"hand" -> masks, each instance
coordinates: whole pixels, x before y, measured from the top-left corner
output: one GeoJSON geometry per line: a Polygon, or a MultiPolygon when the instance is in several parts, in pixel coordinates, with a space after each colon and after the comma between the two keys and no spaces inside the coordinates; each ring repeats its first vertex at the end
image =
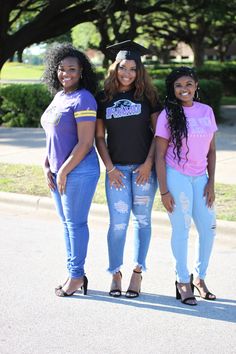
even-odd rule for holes
{"type": "Polygon", "coordinates": [[[137,168],[137,169],[133,171],[133,173],[137,173],[136,181],[137,185],[143,185],[147,183],[149,179],[151,172],[152,164],[146,162],[142,164],[137,168]]]}
{"type": "Polygon", "coordinates": [[[108,174],[109,181],[110,183],[110,187],[120,188],[124,187],[124,185],[122,179],[122,178],[126,178],[125,176],[119,169],[115,168],[113,171],[108,174]]]}
{"type": "Polygon", "coordinates": [[[55,187],[54,176],[52,172],[51,173],[50,167],[44,166],[44,172],[45,178],[49,188],[51,189],[49,190],[55,190],[56,186],[55,187]]]}
{"type": "Polygon", "coordinates": [[[172,213],[174,209],[175,203],[173,198],[171,194],[170,193],[169,191],[168,193],[162,196],[161,197],[162,202],[166,210],[170,213],[172,213]]]}
{"type": "Polygon", "coordinates": [[[206,197],[206,203],[209,208],[211,208],[215,200],[214,183],[213,183],[209,181],[208,182],[205,187],[204,190],[204,197],[206,197]]]}
{"type": "Polygon", "coordinates": [[[58,174],[57,175],[57,184],[58,190],[61,195],[65,193],[66,186],[67,176],[68,175],[64,174],[59,170],[58,174]]]}

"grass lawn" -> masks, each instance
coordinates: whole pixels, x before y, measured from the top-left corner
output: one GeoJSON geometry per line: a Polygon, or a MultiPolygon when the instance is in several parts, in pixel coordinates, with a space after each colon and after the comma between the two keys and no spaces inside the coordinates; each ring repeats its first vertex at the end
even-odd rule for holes
{"type": "Polygon", "coordinates": [[[221,105],[236,105],[236,97],[234,96],[223,96],[221,101],[221,105]]]}
{"type": "MultiPolygon", "coordinates": [[[[0,191],[35,195],[42,196],[50,196],[50,193],[46,185],[42,169],[40,166],[33,166],[18,164],[0,164],[0,191]]],[[[223,220],[236,221],[236,185],[216,184],[216,200],[217,218],[223,220]]],[[[106,202],[104,182],[106,174],[102,173],[99,181],[93,201],[99,204],[105,204],[106,202]]],[[[160,211],[164,211],[160,199],[159,193],[157,193],[154,204],[154,210],[160,211]]]]}
{"type": "Polygon", "coordinates": [[[31,79],[39,80],[41,77],[43,73],[44,67],[43,65],[32,65],[14,62],[10,63],[8,62],[4,64],[4,65],[1,72],[1,79],[4,80],[10,80],[31,79]]]}

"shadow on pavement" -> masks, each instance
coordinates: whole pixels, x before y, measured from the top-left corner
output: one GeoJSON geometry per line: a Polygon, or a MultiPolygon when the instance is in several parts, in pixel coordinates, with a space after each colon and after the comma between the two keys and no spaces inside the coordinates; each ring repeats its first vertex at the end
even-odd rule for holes
{"type": "Polygon", "coordinates": [[[199,300],[197,306],[190,306],[182,304],[181,302],[173,297],[147,293],[142,293],[138,298],[132,299],[128,299],[123,296],[119,298],[110,297],[107,292],[89,289],[87,296],[80,296],[79,292],[72,297],[65,299],[76,300],[89,300],[101,302],[106,302],[118,304],[120,305],[152,310],[156,310],[160,312],[168,312],[183,315],[187,315],[195,317],[204,318],[228,322],[236,323],[236,301],[234,300],[221,298],[214,301],[205,301],[196,296],[197,300],[199,300]]]}

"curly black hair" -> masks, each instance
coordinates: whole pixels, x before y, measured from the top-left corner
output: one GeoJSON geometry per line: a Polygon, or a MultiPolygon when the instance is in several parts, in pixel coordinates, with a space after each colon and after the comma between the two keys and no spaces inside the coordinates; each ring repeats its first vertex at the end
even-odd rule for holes
{"type": "MultiPolygon", "coordinates": [[[[189,76],[193,78],[196,83],[198,82],[198,78],[193,68],[185,67],[180,67],[175,69],[166,77],[166,87],[167,95],[165,101],[165,108],[167,115],[168,121],[168,125],[170,129],[172,141],[174,145],[174,153],[178,158],[179,163],[180,161],[180,154],[182,146],[182,139],[184,138],[188,139],[188,128],[186,116],[185,116],[181,101],[176,98],[174,91],[174,82],[179,78],[183,76],[189,76]]],[[[198,101],[198,87],[194,96],[194,100],[198,101]]],[[[188,150],[186,154],[188,154],[188,150]]]]}
{"type": "Polygon", "coordinates": [[[54,94],[63,88],[60,83],[57,76],[57,70],[59,65],[61,61],[67,57],[73,57],[78,59],[80,65],[83,69],[83,74],[79,81],[79,88],[84,88],[88,90],[93,94],[95,94],[97,90],[97,80],[94,68],[93,67],[86,55],[77,49],[70,43],[54,43],[47,51],[44,58],[45,64],[45,69],[42,80],[48,87],[50,91],[54,94]]]}

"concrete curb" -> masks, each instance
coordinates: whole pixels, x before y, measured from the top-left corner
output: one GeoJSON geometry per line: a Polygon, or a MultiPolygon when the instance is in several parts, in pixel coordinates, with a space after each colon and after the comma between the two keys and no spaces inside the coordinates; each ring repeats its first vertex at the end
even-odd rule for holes
{"type": "MultiPolygon", "coordinates": [[[[0,203],[4,204],[13,204],[24,207],[28,207],[32,208],[36,210],[48,210],[55,211],[54,203],[52,199],[48,197],[28,195],[14,193],[0,192],[0,203]]],[[[230,221],[217,220],[217,233],[226,236],[235,237],[236,233],[236,222],[230,221]]],[[[170,226],[168,217],[167,213],[154,211],[152,213],[152,220],[153,224],[157,226],[161,224],[162,226],[166,227],[170,226]]],[[[91,215],[102,218],[108,218],[108,209],[106,205],[99,204],[93,203],[91,207],[91,215]]]]}

